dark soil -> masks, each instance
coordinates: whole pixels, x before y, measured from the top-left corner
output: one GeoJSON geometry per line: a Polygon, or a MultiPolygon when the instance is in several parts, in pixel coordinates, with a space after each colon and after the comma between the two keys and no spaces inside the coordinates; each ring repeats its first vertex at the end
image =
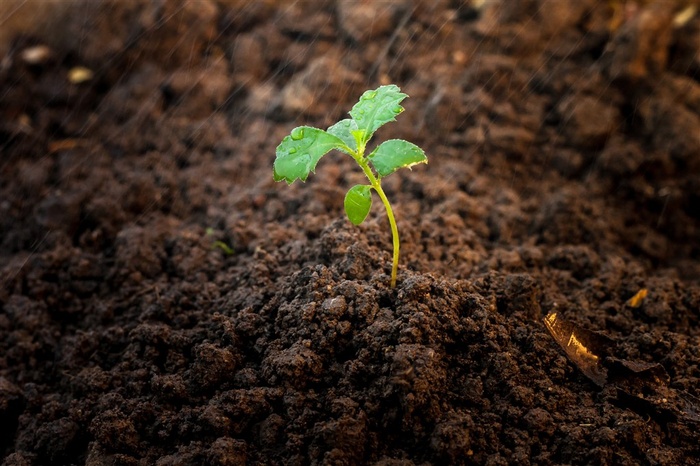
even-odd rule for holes
{"type": "Polygon", "coordinates": [[[663,465],[700,464],[700,272],[700,14],[678,16],[689,2],[492,1],[479,8],[467,2],[259,1],[73,2],[46,27],[14,33],[0,66],[0,454],[2,465],[303,465],[582,464],[663,465]],[[403,137],[425,148],[431,163],[394,174],[383,183],[397,214],[403,244],[398,287],[389,289],[391,238],[385,215],[378,202],[366,223],[356,228],[345,219],[342,206],[345,190],[363,178],[348,156],[329,154],[306,184],[273,183],[272,168],[277,143],[297,124],[325,127],[343,117],[364,90],[394,82],[410,95],[404,114],[378,132],[378,138],[403,137]],[[612,344],[595,362],[609,377],[590,380],[547,330],[542,318],[553,312],[582,338],[587,330],[612,344]],[[74,66],[87,66],[95,75],[83,83],[67,79],[74,66]],[[643,288],[649,293],[638,307],[626,302],[643,288]],[[37,58],[25,53],[39,44],[50,48],[37,58]],[[233,248],[229,256],[215,241],[233,248]]]}

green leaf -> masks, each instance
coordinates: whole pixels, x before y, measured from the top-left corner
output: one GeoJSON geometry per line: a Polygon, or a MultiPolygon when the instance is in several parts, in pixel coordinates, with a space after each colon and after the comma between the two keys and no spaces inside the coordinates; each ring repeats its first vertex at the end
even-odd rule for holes
{"type": "Polygon", "coordinates": [[[373,166],[379,175],[383,177],[388,175],[400,168],[412,166],[421,163],[427,163],[428,159],[423,150],[415,144],[399,139],[392,139],[384,142],[377,147],[368,157],[373,166]]]}
{"type": "Polygon", "coordinates": [[[351,110],[350,114],[357,125],[357,131],[360,131],[360,139],[362,144],[367,142],[378,128],[391,121],[395,121],[395,117],[405,109],[399,103],[408,96],[400,91],[398,86],[391,84],[392,85],[381,86],[375,90],[371,90],[365,91],[358,102],[351,110]]]}
{"type": "Polygon", "coordinates": [[[342,139],[317,128],[302,126],[293,129],[290,134],[284,138],[277,148],[273,176],[275,181],[285,180],[289,185],[297,179],[305,182],[310,172],[314,171],[319,159],[334,148],[347,152],[348,148],[342,139]]]}
{"type": "Polygon", "coordinates": [[[355,138],[352,133],[353,131],[357,130],[357,125],[355,121],[351,119],[344,119],[333,125],[327,129],[327,132],[341,139],[348,147],[354,151],[357,151],[357,143],[355,138]]]}
{"type": "Polygon", "coordinates": [[[371,186],[367,185],[355,185],[347,193],[344,201],[344,205],[346,213],[350,221],[355,225],[361,224],[367,216],[371,208],[372,203],[371,192],[371,186]]]}

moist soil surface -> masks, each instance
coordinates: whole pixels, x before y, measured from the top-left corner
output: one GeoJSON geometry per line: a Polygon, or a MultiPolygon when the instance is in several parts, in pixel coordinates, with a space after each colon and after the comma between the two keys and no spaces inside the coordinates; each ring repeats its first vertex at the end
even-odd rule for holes
{"type": "Polygon", "coordinates": [[[274,2],[165,0],[161,2],[67,2],[44,27],[12,34],[0,68],[0,455],[3,465],[183,465],[700,464],[700,15],[682,2],[517,1],[465,2],[274,2]],[[408,94],[403,115],[377,132],[377,139],[404,138],[425,148],[430,163],[387,176],[382,183],[398,217],[402,252],[397,287],[390,289],[391,233],[379,201],[364,224],[355,227],[343,216],[343,195],[364,177],[350,158],[337,152],[326,156],[306,183],[274,183],[271,172],[277,143],[298,124],[325,128],[344,117],[364,90],[394,82],[408,94]]]}

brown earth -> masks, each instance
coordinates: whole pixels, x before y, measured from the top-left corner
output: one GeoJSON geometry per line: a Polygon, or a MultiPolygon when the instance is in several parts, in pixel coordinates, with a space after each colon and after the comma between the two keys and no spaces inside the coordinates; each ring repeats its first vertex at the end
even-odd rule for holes
{"type": "MultiPolygon", "coordinates": [[[[159,2],[80,2],[40,24],[13,30],[0,65],[0,452],[3,465],[182,465],[673,464],[700,464],[700,68],[700,16],[688,2],[510,1],[363,2],[351,0],[307,2],[166,0],[159,2]],[[394,82],[410,95],[404,114],[378,132],[378,138],[403,137],[425,148],[431,163],[387,177],[384,186],[397,214],[403,244],[398,287],[389,289],[391,240],[384,212],[376,205],[365,224],[355,228],[343,217],[343,193],[363,176],[346,155],[328,154],[306,184],[274,184],[271,169],[277,143],[297,124],[326,127],[344,116],[363,90],[394,82]],[[579,353],[564,352],[542,321],[552,311],[570,327],[561,343],[583,340],[579,353]],[[589,379],[576,358],[586,357],[606,377],[589,379]],[[93,71],[93,79],[68,78],[76,65],[93,71]],[[649,292],[640,305],[626,301],[643,288],[649,292]]],[[[21,9],[0,19],[8,25],[29,23],[21,9]]]]}

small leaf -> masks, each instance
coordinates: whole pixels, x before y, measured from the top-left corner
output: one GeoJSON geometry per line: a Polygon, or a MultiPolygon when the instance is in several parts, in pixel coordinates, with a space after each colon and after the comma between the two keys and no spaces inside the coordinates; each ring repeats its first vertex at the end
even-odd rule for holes
{"type": "Polygon", "coordinates": [[[375,90],[369,90],[364,92],[359,101],[351,110],[350,114],[357,125],[358,130],[362,131],[361,136],[363,144],[367,142],[378,128],[391,121],[395,121],[395,117],[405,109],[398,104],[407,97],[407,94],[401,93],[398,86],[391,84],[392,85],[381,86],[375,90]]]}
{"type": "Polygon", "coordinates": [[[355,138],[352,133],[352,132],[357,130],[357,125],[355,121],[351,119],[344,119],[333,125],[327,129],[327,132],[341,139],[348,147],[354,151],[357,151],[357,143],[355,138]]]}
{"type": "Polygon", "coordinates": [[[302,126],[293,129],[290,135],[286,136],[276,149],[276,156],[273,176],[275,181],[285,180],[289,185],[297,179],[305,182],[310,172],[314,171],[319,159],[334,148],[346,152],[348,148],[342,139],[317,128],[302,126]]]}
{"type": "Polygon", "coordinates": [[[360,225],[366,218],[371,208],[372,203],[371,192],[371,186],[367,185],[355,185],[347,193],[344,201],[344,205],[346,213],[350,221],[355,225],[360,225]]]}
{"type": "Polygon", "coordinates": [[[400,168],[412,166],[421,163],[427,163],[428,160],[423,150],[414,144],[400,139],[392,139],[384,142],[377,147],[368,157],[373,166],[379,175],[383,177],[388,175],[400,168]]]}

